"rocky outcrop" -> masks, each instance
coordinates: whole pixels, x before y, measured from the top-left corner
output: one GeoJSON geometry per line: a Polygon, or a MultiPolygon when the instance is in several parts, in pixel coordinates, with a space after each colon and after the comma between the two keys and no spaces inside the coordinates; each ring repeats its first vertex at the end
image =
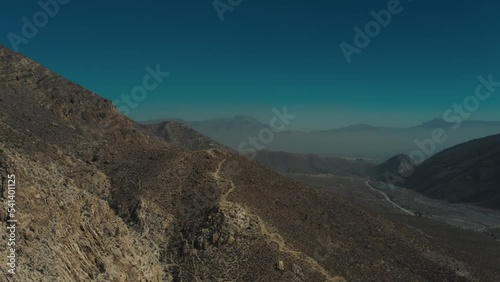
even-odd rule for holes
{"type": "Polygon", "coordinates": [[[185,150],[204,150],[214,148],[225,149],[223,148],[229,149],[215,141],[199,133],[182,123],[174,121],[165,121],[155,124],[139,124],[138,126],[148,133],[158,137],[176,146],[177,148],[185,150]]]}

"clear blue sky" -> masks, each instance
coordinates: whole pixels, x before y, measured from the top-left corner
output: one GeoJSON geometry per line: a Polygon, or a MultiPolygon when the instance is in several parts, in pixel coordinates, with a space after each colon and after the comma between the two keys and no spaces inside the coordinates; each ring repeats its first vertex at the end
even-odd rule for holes
{"type": "MultiPolygon", "coordinates": [[[[245,0],[231,12],[226,12],[222,23],[210,0],[160,1],[81,1],[73,0],[61,6],[59,12],[26,44],[19,45],[20,52],[106,98],[115,100],[142,82],[146,66],[158,64],[171,75],[129,114],[132,118],[141,120],[177,117],[191,120],[238,115],[249,115],[264,120],[272,114],[272,108],[287,106],[289,111],[299,115],[293,126],[297,128],[329,128],[358,123],[398,126],[413,125],[442,115],[446,109],[474,93],[478,75],[492,75],[500,80],[500,2],[492,0],[464,1],[400,0],[403,9],[359,55],[353,55],[351,64],[347,63],[338,45],[343,41],[353,44],[355,26],[364,27],[372,18],[369,11],[386,9],[388,0],[302,0],[245,0]]],[[[30,19],[41,9],[36,1],[3,1],[0,5],[0,32],[3,44],[12,48],[7,35],[11,32],[21,35],[22,17],[30,19]]],[[[500,93],[499,89],[496,94],[481,105],[471,118],[499,121],[500,93]]]]}

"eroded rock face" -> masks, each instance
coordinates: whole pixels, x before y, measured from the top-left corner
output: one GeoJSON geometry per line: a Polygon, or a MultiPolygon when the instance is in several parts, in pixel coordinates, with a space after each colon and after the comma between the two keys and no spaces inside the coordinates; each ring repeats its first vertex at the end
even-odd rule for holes
{"type": "MultiPolygon", "coordinates": [[[[144,132],[133,122],[119,114],[110,102],[60,77],[41,66],[2,47],[0,53],[0,175],[5,176],[14,173],[19,181],[16,203],[18,210],[17,281],[343,281],[347,280],[362,281],[377,279],[382,281],[471,280],[478,277],[485,282],[496,274],[480,268],[471,261],[461,261],[443,249],[405,229],[323,191],[318,191],[289,180],[224,149],[185,151],[144,132]]],[[[1,256],[6,257],[6,247],[1,245],[1,256]]],[[[2,222],[2,239],[5,235],[6,225],[2,222]]],[[[2,279],[8,276],[2,266],[2,279]]],[[[4,219],[6,210],[2,208],[0,215],[4,219]]],[[[1,201],[5,205],[5,188],[1,201]]]]}
{"type": "MultiPolygon", "coordinates": [[[[68,178],[61,173],[59,164],[53,163],[41,166],[29,158],[9,149],[4,149],[1,153],[9,170],[15,172],[18,183],[16,198],[18,206],[18,242],[17,281],[131,281],[163,281],[164,271],[159,259],[159,249],[157,244],[149,238],[142,237],[140,233],[128,227],[109,206],[107,202],[78,187],[74,180],[68,178]]],[[[7,257],[6,248],[2,247],[2,257],[7,257]]],[[[1,209],[1,217],[5,218],[5,209],[1,209]]]]}

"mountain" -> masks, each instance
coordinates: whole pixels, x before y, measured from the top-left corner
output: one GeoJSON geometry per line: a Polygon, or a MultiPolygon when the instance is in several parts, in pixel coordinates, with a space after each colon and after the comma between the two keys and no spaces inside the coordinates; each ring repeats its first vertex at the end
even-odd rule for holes
{"type": "MultiPolygon", "coordinates": [[[[455,123],[448,122],[440,118],[437,118],[430,121],[426,122],[425,122],[413,128],[449,128],[455,125],[455,123]]],[[[500,126],[500,122],[492,121],[484,121],[470,120],[466,120],[461,123],[461,126],[463,126],[467,128],[478,127],[478,128],[483,127],[496,127],[500,126]]]]}
{"type": "Polygon", "coordinates": [[[307,154],[328,155],[343,158],[366,159],[376,160],[380,162],[400,153],[409,155],[415,150],[419,150],[419,143],[431,138],[435,129],[442,129],[446,135],[446,141],[438,144],[426,157],[430,157],[440,151],[471,140],[500,133],[500,122],[475,121],[471,120],[463,121],[460,127],[456,128],[456,124],[447,122],[442,119],[436,119],[416,126],[405,128],[376,127],[365,124],[359,124],[337,129],[307,132],[303,131],[291,131],[294,120],[290,120],[290,125],[282,131],[274,132],[272,142],[262,142],[258,134],[272,128],[271,126],[249,117],[240,116],[232,118],[211,119],[204,121],[184,122],[190,127],[201,133],[234,150],[241,148],[246,151],[251,150],[283,151],[292,153],[307,154]],[[251,137],[260,144],[256,146],[247,146],[251,137]]]}
{"type": "MultiPolygon", "coordinates": [[[[19,54],[0,46],[0,171],[2,182],[1,203],[4,208],[15,190],[15,214],[2,207],[0,215],[3,219],[15,217],[16,252],[7,247],[7,233],[2,233],[0,256],[6,258],[8,254],[16,254],[15,281],[371,281],[494,281],[498,274],[410,229],[371,213],[326,191],[314,189],[288,179],[234,153],[221,149],[187,151],[146,132],[134,122],[120,114],[111,102],[65,79],[19,54]],[[8,187],[6,179],[11,179],[14,174],[17,188],[8,187]]],[[[2,281],[9,281],[5,261],[1,270],[2,281]]],[[[7,231],[7,222],[2,221],[2,230],[7,231]]]]}
{"type": "Polygon", "coordinates": [[[324,132],[328,132],[332,133],[339,132],[371,132],[376,131],[376,132],[397,130],[397,128],[385,127],[372,126],[367,124],[355,124],[349,126],[336,129],[321,131],[324,132]]]}
{"type": "Polygon", "coordinates": [[[407,186],[416,190],[430,197],[456,202],[463,202],[476,204],[497,209],[500,209],[500,135],[494,135],[461,144],[443,151],[426,161],[421,165],[417,167],[416,171],[411,175],[403,185],[407,186]]]}
{"type": "Polygon", "coordinates": [[[250,132],[254,130],[260,129],[267,125],[251,117],[245,116],[236,116],[231,118],[216,118],[210,119],[203,121],[194,121],[186,122],[189,126],[201,132],[207,131],[212,132],[240,131],[246,132],[250,132]]]}
{"type": "Polygon", "coordinates": [[[220,144],[190,128],[183,123],[172,121],[166,121],[156,124],[138,124],[142,129],[149,134],[154,135],[181,149],[188,150],[204,150],[213,148],[217,148],[221,149],[226,147],[220,144]]]}
{"type": "Polygon", "coordinates": [[[408,156],[403,154],[399,154],[389,159],[383,163],[379,165],[377,165],[373,171],[374,174],[371,176],[378,180],[387,182],[391,182],[394,177],[403,177],[414,171],[415,167],[413,160],[408,156]]]}
{"type": "MultiPolygon", "coordinates": [[[[440,118],[436,118],[436,119],[431,120],[423,123],[417,126],[413,127],[414,128],[427,128],[431,129],[436,128],[442,128],[449,127],[453,126],[453,123],[447,122],[444,120],[440,118]]],[[[483,122],[486,123],[488,122],[483,122]]]]}
{"type": "MultiPolygon", "coordinates": [[[[330,157],[324,157],[312,154],[296,154],[284,152],[261,151],[257,151],[254,160],[266,167],[280,173],[311,174],[332,174],[337,176],[360,177],[365,177],[371,175],[374,165],[361,159],[357,160],[352,160],[330,157]]],[[[156,136],[181,149],[188,150],[206,150],[214,148],[232,150],[220,144],[200,133],[192,129],[183,123],[172,121],[165,121],[157,124],[151,124],[147,123],[139,124],[143,131],[156,136]]]]}

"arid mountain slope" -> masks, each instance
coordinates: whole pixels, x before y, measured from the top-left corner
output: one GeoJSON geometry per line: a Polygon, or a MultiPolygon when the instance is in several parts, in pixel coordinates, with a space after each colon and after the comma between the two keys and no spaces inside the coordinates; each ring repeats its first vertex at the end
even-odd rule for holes
{"type": "MultiPolygon", "coordinates": [[[[133,122],[119,114],[110,102],[66,80],[37,64],[2,47],[0,53],[0,169],[2,176],[15,173],[18,184],[16,197],[17,217],[17,281],[494,281],[498,274],[483,268],[474,261],[466,261],[410,230],[368,212],[327,192],[316,190],[289,180],[238,155],[224,150],[183,151],[154,136],[145,133],[133,122]]],[[[1,280],[8,281],[5,263],[1,263],[1,280]]],[[[6,257],[6,240],[0,242],[1,257],[6,257]]],[[[6,238],[6,225],[2,222],[2,239],[6,238]]],[[[1,202],[5,206],[6,196],[4,188],[1,202]]],[[[6,209],[1,209],[0,216],[6,218],[6,209]]]]}
{"type": "Polygon", "coordinates": [[[395,182],[394,178],[395,179],[400,179],[405,177],[415,169],[414,161],[407,155],[399,154],[389,159],[382,164],[378,165],[374,168],[372,177],[378,180],[383,181],[390,183],[395,182]]]}
{"type": "Polygon", "coordinates": [[[182,123],[174,121],[165,121],[155,124],[138,124],[142,129],[149,134],[157,136],[171,144],[176,146],[181,149],[188,150],[201,150],[215,148],[226,148],[226,147],[201,134],[182,123]]]}
{"type": "Polygon", "coordinates": [[[500,209],[500,135],[495,135],[465,143],[446,150],[436,155],[417,167],[416,171],[408,179],[404,185],[414,189],[430,197],[457,202],[462,202],[473,203],[497,209],[500,209]]]}

